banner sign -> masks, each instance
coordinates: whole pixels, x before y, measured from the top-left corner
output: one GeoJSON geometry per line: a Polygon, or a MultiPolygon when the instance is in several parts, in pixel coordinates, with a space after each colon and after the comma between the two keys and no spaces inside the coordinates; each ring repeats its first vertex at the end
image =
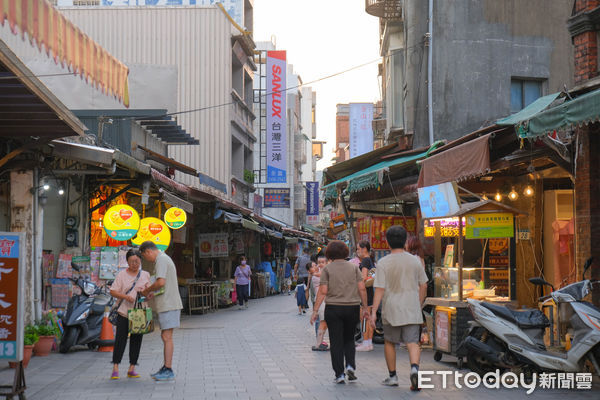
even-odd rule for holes
{"type": "Polygon", "coordinates": [[[484,213],[482,214],[468,214],[466,217],[466,239],[499,238],[512,238],[514,235],[514,218],[512,213],[484,213]]]}
{"type": "Polygon", "coordinates": [[[373,112],[373,103],[350,103],[349,120],[350,159],[373,150],[373,132],[372,128],[373,112]]]}
{"type": "Polygon", "coordinates": [[[199,234],[199,258],[210,258],[229,257],[229,250],[228,233],[210,233],[206,234],[199,234]]]}
{"type": "Polygon", "coordinates": [[[166,211],[164,216],[164,220],[168,227],[172,229],[178,229],[182,228],[185,224],[187,220],[187,216],[186,212],[182,209],[175,207],[171,207],[166,211]]]}
{"type": "Polygon", "coordinates": [[[458,198],[456,184],[452,182],[447,182],[442,184],[418,188],[418,195],[422,218],[432,218],[447,217],[457,213],[460,209],[460,202],[458,198]]]}
{"type": "Polygon", "coordinates": [[[20,232],[0,232],[0,355],[0,359],[12,361],[21,361],[23,356],[23,320],[24,266],[24,242],[25,234],[20,232]]]}
{"type": "Polygon", "coordinates": [[[267,170],[267,183],[283,183],[287,182],[286,172],[287,170],[287,136],[286,79],[286,51],[267,51],[267,93],[266,100],[267,106],[266,110],[267,170]]]}
{"type": "Polygon", "coordinates": [[[389,250],[389,248],[385,234],[388,228],[394,225],[399,225],[404,227],[408,234],[416,235],[417,231],[416,228],[416,217],[399,217],[371,217],[371,248],[375,250],[389,250]]]}
{"type": "Polygon", "coordinates": [[[290,208],[290,188],[264,188],[264,208],[290,208]]]}
{"type": "Polygon", "coordinates": [[[119,204],[108,209],[103,218],[103,227],[110,238],[119,241],[124,241],[128,240],[134,236],[140,227],[140,219],[136,210],[130,206],[125,204],[119,204]]]}
{"type": "Polygon", "coordinates": [[[255,193],[253,197],[254,197],[253,209],[255,214],[255,215],[262,216],[263,200],[261,195],[255,193]]]}
{"type": "Polygon", "coordinates": [[[369,217],[365,217],[361,218],[358,218],[357,221],[358,241],[371,241],[371,218],[369,217]]]}
{"type": "Polygon", "coordinates": [[[307,201],[306,210],[307,224],[312,225],[317,225],[319,221],[319,181],[312,181],[310,182],[306,182],[306,195],[307,201]]]}
{"type": "Polygon", "coordinates": [[[171,240],[171,233],[169,227],[160,219],[152,217],[143,218],[140,224],[140,228],[136,237],[130,240],[132,243],[139,246],[145,241],[153,241],[160,250],[164,251],[169,247],[171,240]]]}

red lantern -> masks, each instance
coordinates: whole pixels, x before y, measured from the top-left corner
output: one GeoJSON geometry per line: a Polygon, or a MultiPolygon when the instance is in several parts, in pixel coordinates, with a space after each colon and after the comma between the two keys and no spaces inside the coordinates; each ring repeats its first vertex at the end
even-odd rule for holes
{"type": "Polygon", "coordinates": [[[264,254],[268,256],[270,256],[272,253],[272,246],[270,242],[266,242],[264,245],[264,254]]]}

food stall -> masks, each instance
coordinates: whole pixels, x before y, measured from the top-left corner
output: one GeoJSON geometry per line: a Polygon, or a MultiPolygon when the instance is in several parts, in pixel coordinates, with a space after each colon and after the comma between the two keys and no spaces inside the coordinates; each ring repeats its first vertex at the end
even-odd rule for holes
{"type": "MultiPolygon", "coordinates": [[[[434,237],[435,248],[434,285],[434,297],[428,297],[423,305],[433,346],[435,361],[441,360],[443,354],[457,355],[456,351],[472,317],[467,307],[466,299],[471,298],[516,306],[515,216],[524,214],[509,206],[489,200],[460,204],[456,192],[456,184],[450,183],[436,186],[419,189],[421,207],[424,218],[424,236],[434,237]],[[442,257],[442,248],[445,244],[445,250],[442,257]],[[437,209],[432,212],[431,204],[437,209]]],[[[462,365],[462,357],[458,357],[459,369],[462,365]]]]}

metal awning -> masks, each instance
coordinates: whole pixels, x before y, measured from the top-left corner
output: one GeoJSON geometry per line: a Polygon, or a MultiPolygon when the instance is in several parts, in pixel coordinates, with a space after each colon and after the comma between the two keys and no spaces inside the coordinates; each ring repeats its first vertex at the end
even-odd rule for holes
{"type": "Polygon", "coordinates": [[[186,201],[175,195],[167,191],[162,188],[159,188],[159,192],[162,196],[162,200],[171,205],[182,209],[188,213],[193,213],[193,205],[187,201],[186,201]]]}
{"type": "Polygon", "coordinates": [[[281,239],[283,238],[283,234],[282,233],[269,228],[264,228],[266,229],[266,233],[267,235],[275,238],[281,239]]]}
{"type": "Polygon", "coordinates": [[[251,230],[264,234],[265,232],[265,228],[261,227],[257,222],[249,218],[242,218],[241,222],[243,227],[247,229],[251,230]]]}
{"type": "Polygon", "coordinates": [[[114,166],[114,156],[115,150],[94,146],[76,143],[67,142],[59,140],[55,140],[50,143],[52,150],[52,155],[63,158],[80,162],[86,164],[95,166],[109,170],[114,166]]]}
{"type": "Polygon", "coordinates": [[[142,146],[138,145],[137,147],[146,153],[149,159],[159,162],[164,165],[171,167],[179,171],[190,175],[197,176],[199,172],[195,169],[172,159],[155,152],[142,146]]]}
{"type": "Polygon", "coordinates": [[[507,117],[497,120],[496,125],[516,125],[524,121],[528,120],[540,112],[546,109],[559,97],[561,93],[559,92],[539,98],[529,105],[520,111],[507,117]]]}
{"type": "Polygon", "coordinates": [[[600,88],[591,92],[582,95],[572,100],[566,99],[560,104],[537,112],[519,121],[508,121],[514,123],[516,132],[521,139],[532,139],[545,136],[558,130],[578,126],[595,122],[600,120],[600,88]]]}
{"type": "Polygon", "coordinates": [[[14,139],[23,139],[27,141],[32,137],[38,140],[46,141],[63,137],[79,135],[83,136],[86,128],[81,122],[21,61],[4,42],[0,39],[0,94],[2,98],[0,105],[0,137],[10,137],[14,139]]]}
{"type": "Polygon", "coordinates": [[[167,115],[161,115],[157,116],[136,118],[136,122],[145,129],[150,131],[164,142],[169,144],[190,145],[195,145],[199,144],[199,141],[190,135],[171,117],[167,115]]]}

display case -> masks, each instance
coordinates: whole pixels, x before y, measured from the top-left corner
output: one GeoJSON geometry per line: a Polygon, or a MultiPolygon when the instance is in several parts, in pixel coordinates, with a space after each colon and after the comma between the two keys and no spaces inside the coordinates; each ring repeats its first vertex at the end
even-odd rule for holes
{"type": "MultiPolygon", "coordinates": [[[[463,268],[463,299],[470,298],[485,300],[508,300],[509,271],[508,267],[482,268],[463,268]]],[[[458,300],[459,276],[459,267],[435,267],[433,276],[434,282],[434,297],[443,298],[453,300],[458,300]]]]}

